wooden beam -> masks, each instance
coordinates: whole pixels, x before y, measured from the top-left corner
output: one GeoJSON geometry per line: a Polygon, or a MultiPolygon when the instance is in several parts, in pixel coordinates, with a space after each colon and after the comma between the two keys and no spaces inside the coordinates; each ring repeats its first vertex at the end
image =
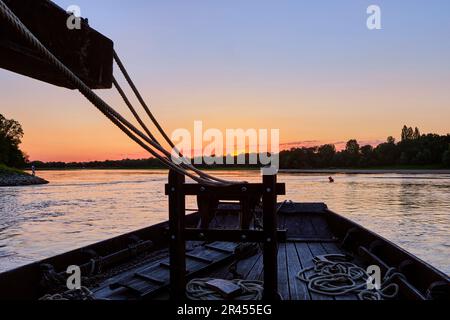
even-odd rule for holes
{"type": "MultiPolygon", "coordinates": [[[[64,10],[48,0],[3,0],[6,4],[38,39],[61,61],[92,89],[106,89],[112,87],[113,62],[113,42],[90,27],[84,18],[81,23],[81,29],[70,30],[67,26],[67,21],[70,15],[64,10]]],[[[13,72],[59,86],[75,89],[73,85],[52,66],[33,48],[24,40],[16,30],[5,21],[0,19],[0,67],[13,72]]]]}
{"type": "MultiPolygon", "coordinates": [[[[239,184],[227,186],[207,186],[199,184],[183,184],[183,190],[185,195],[207,195],[212,194],[216,196],[221,200],[226,200],[222,198],[233,199],[239,199],[244,196],[263,195],[265,187],[260,183],[249,183],[247,184],[239,184]]],[[[274,185],[274,191],[275,195],[285,195],[286,191],[285,184],[283,183],[278,183],[274,185]]],[[[166,185],[165,192],[168,196],[170,193],[169,185],[166,185]]]]}
{"type": "Polygon", "coordinates": [[[277,175],[265,175],[263,178],[263,187],[264,191],[263,196],[263,230],[265,239],[264,246],[263,260],[264,266],[264,299],[271,301],[278,299],[278,263],[277,222],[277,175]]]}
{"type": "MultiPolygon", "coordinates": [[[[266,238],[263,231],[253,230],[231,229],[199,229],[187,228],[185,231],[185,239],[193,241],[203,241],[212,242],[217,241],[232,242],[251,243],[255,243],[257,242],[262,243],[266,241],[266,238]]],[[[276,237],[279,242],[286,242],[286,230],[278,230],[276,233],[276,237]]]]}
{"type": "Polygon", "coordinates": [[[186,272],[186,261],[185,256],[186,252],[185,225],[185,196],[180,190],[185,181],[185,176],[182,175],[173,170],[170,170],[169,175],[169,185],[171,191],[169,195],[169,232],[170,270],[170,294],[173,301],[185,300],[186,272]]]}

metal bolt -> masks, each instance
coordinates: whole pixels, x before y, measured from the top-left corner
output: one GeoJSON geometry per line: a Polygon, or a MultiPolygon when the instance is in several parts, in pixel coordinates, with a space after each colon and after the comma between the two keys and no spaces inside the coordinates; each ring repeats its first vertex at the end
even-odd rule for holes
{"type": "Polygon", "coordinates": [[[273,240],[271,238],[267,238],[267,242],[269,243],[273,240]]]}
{"type": "Polygon", "coordinates": [[[201,187],[200,190],[202,192],[204,192],[206,190],[205,187],[201,187]]]}
{"type": "Polygon", "coordinates": [[[241,236],[242,240],[246,240],[247,238],[247,236],[245,235],[243,235],[241,236]]]}
{"type": "Polygon", "coordinates": [[[172,187],[171,190],[173,192],[175,192],[176,188],[175,190],[175,187],[172,187]]]}
{"type": "Polygon", "coordinates": [[[175,240],[176,238],[175,234],[174,236],[173,234],[171,237],[172,240],[175,240]]]}
{"type": "Polygon", "coordinates": [[[246,192],[247,190],[247,188],[246,187],[242,187],[241,191],[242,189],[242,192],[246,192]]]}
{"type": "Polygon", "coordinates": [[[205,236],[205,234],[204,233],[200,233],[199,236],[200,238],[204,238],[205,236]]]}
{"type": "Polygon", "coordinates": [[[266,192],[267,190],[267,193],[269,193],[273,190],[271,188],[267,188],[266,192]]]}

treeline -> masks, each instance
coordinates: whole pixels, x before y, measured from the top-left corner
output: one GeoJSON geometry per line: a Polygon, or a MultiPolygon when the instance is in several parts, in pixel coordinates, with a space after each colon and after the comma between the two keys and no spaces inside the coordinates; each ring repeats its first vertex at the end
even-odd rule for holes
{"type": "Polygon", "coordinates": [[[27,161],[27,156],[20,150],[19,146],[24,133],[22,128],[20,124],[16,121],[11,119],[7,119],[0,113],[0,164],[4,164],[10,167],[14,167],[19,168],[24,167],[27,161]]]}
{"type": "MultiPolygon", "coordinates": [[[[147,159],[135,159],[113,160],[102,161],[80,162],[48,162],[34,161],[29,164],[30,168],[33,164],[36,168],[43,169],[149,169],[147,168],[156,169],[164,169],[167,167],[158,160],[154,158],[149,158],[147,159]]],[[[238,169],[243,167],[248,168],[253,168],[257,169],[261,165],[249,165],[247,164],[243,165],[237,164],[237,157],[235,157],[234,165],[222,165],[218,164],[212,165],[195,165],[199,168],[234,168],[238,169]]],[[[249,156],[247,153],[246,158],[246,163],[248,163],[249,156]]],[[[223,157],[223,162],[224,164],[227,158],[223,157]]]]}
{"type": "Polygon", "coordinates": [[[127,159],[114,161],[114,160],[101,161],[81,162],[48,162],[34,161],[29,164],[30,166],[33,165],[37,168],[44,169],[123,169],[132,169],[155,168],[165,168],[160,162],[160,161],[154,158],[147,159],[127,159]]]}
{"type": "MultiPolygon", "coordinates": [[[[308,147],[294,148],[280,152],[280,169],[345,168],[358,168],[400,166],[417,166],[450,167],[450,134],[441,136],[436,134],[421,134],[418,128],[404,127],[401,134],[401,141],[397,142],[393,137],[388,137],[386,141],[375,147],[368,145],[361,146],[357,140],[349,140],[344,150],[337,151],[335,146],[330,144],[314,147],[308,147]]],[[[165,168],[156,158],[147,159],[108,161],[78,162],[69,163],[61,162],[33,162],[29,164],[42,169],[131,169],[158,168],[165,168]]],[[[238,168],[258,168],[258,165],[248,165],[249,155],[245,154],[247,165],[216,165],[210,166],[200,165],[199,168],[225,168],[229,169],[238,168]]],[[[237,163],[237,156],[234,161],[237,163]]]]}
{"type": "Polygon", "coordinates": [[[340,168],[357,167],[406,166],[437,166],[450,167],[450,134],[445,135],[429,134],[421,134],[418,128],[414,129],[410,127],[404,126],[401,135],[401,140],[397,143],[393,137],[388,137],[386,142],[374,147],[370,145],[360,146],[356,140],[349,140],[346,145],[345,149],[341,151],[337,151],[334,145],[329,144],[313,147],[294,148],[280,153],[280,167],[285,169],[328,168],[333,167],[340,168]]]}

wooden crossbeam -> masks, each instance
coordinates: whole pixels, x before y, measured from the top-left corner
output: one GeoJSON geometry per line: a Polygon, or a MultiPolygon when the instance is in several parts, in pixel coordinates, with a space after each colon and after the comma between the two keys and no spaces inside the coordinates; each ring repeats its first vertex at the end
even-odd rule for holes
{"type": "MultiPolygon", "coordinates": [[[[227,186],[206,186],[199,184],[183,184],[181,190],[176,190],[179,192],[183,192],[184,194],[189,196],[194,195],[204,195],[213,194],[221,200],[225,198],[229,200],[238,199],[243,196],[248,195],[252,195],[263,194],[265,190],[264,185],[260,183],[250,183],[246,184],[239,184],[227,186]]],[[[286,191],[285,184],[281,183],[274,184],[274,193],[277,195],[285,195],[286,191]]],[[[172,186],[168,183],[165,188],[165,195],[170,195],[172,186]]]]}
{"type": "MultiPolygon", "coordinates": [[[[231,229],[233,230],[219,229],[201,229],[187,228],[185,231],[185,239],[193,241],[215,241],[236,242],[249,243],[258,242],[262,243],[267,240],[264,236],[264,232],[255,230],[239,230],[231,229]]],[[[286,242],[286,230],[277,230],[277,241],[282,242],[286,242]]]]}
{"type": "Polygon", "coordinates": [[[182,300],[186,298],[185,293],[186,279],[184,271],[186,267],[186,240],[208,241],[245,242],[259,242],[264,244],[263,258],[264,262],[264,300],[275,300],[279,298],[278,291],[278,276],[277,272],[278,240],[286,241],[286,231],[279,231],[277,227],[277,195],[285,194],[285,185],[276,183],[276,176],[263,176],[263,183],[241,184],[226,186],[208,186],[200,184],[185,184],[185,177],[172,170],[169,174],[169,181],[165,188],[166,193],[169,197],[170,276],[171,286],[171,297],[175,300],[182,300]],[[241,214],[247,218],[241,219],[241,229],[235,230],[207,229],[208,223],[203,223],[201,227],[196,229],[186,228],[185,223],[185,201],[186,195],[198,196],[201,219],[207,219],[211,212],[217,208],[218,200],[239,200],[241,204],[241,214]],[[255,206],[257,201],[262,198],[263,211],[263,230],[248,230],[248,217],[251,213],[251,206],[255,206]]]}
{"type": "MultiPolygon", "coordinates": [[[[92,89],[106,89],[112,87],[113,62],[113,42],[109,39],[90,27],[85,19],[81,19],[81,29],[71,29],[67,28],[67,22],[70,15],[64,10],[48,0],[2,0],[25,25],[52,53],[92,89]]],[[[0,68],[1,68],[55,85],[74,89],[73,85],[52,66],[33,48],[24,40],[16,30],[5,21],[0,18],[0,68]]]]}

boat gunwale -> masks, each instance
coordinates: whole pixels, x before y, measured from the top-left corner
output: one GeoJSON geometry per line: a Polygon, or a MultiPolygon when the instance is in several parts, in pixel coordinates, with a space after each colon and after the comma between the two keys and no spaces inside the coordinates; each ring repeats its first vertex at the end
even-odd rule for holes
{"type": "MultiPolygon", "coordinates": [[[[0,282],[2,289],[4,283],[11,284],[16,280],[22,282],[21,287],[24,290],[17,289],[12,293],[17,299],[34,299],[41,295],[42,290],[38,284],[41,276],[41,265],[48,264],[54,266],[56,271],[61,271],[69,265],[80,265],[84,262],[88,261],[87,252],[92,250],[102,255],[107,255],[122,249],[126,248],[130,238],[138,235],[139,239],[145,241],[157,238],[158,240],[154,247],[147,250],[148,253],[156,252],[167,247],[168,243],[168,239],[166,236],[169,223],[167,220],[162,222],[130,232],[86,246],[57,255],[0,273],[0,282]],[[34,280],[34,285],[26,285],[27,278],[30,282],[34,280]],[[21,295],[29,297],[27,298],[19,298],[21,295]]],[[[298,212],[285,212],[281,211],[280,214],[292,215],[313,214],[323,214],[330,231],[341,241],[345,236],[342,231],[356,228],[362,233],[366,235],[367,241],[357,241],[356,246],[365,245],[369,246],[373,239],[382,241],[386,245],[391,248],[390,250],[401,254],[411,260],[425,271],[428,279],[436,278],[450,283],[449,277],[443,272],[409,252],[393,242],[346,217],[331,210],[324,204],[321,203],[322,207],[318,208],[310,207],[306,206],[307,210],[303,209],[298,212]]],[[[199,218],[198,212],[186,215],[187,224],[195,224],[199,218]]],[[[7,293],[0,291],[0,299],[8,299],[7,293]]],[[[301,205],[312,205],[308,203],[298,203],[301,205]]],[[[121,261],[118,265],[126,263],[126,261],[121,261]]],[[[386,262],[387,263],[391,262],[389,256],[386,262]]],[[[384,255],[380,259],[386,259],[384,255]]]]}

